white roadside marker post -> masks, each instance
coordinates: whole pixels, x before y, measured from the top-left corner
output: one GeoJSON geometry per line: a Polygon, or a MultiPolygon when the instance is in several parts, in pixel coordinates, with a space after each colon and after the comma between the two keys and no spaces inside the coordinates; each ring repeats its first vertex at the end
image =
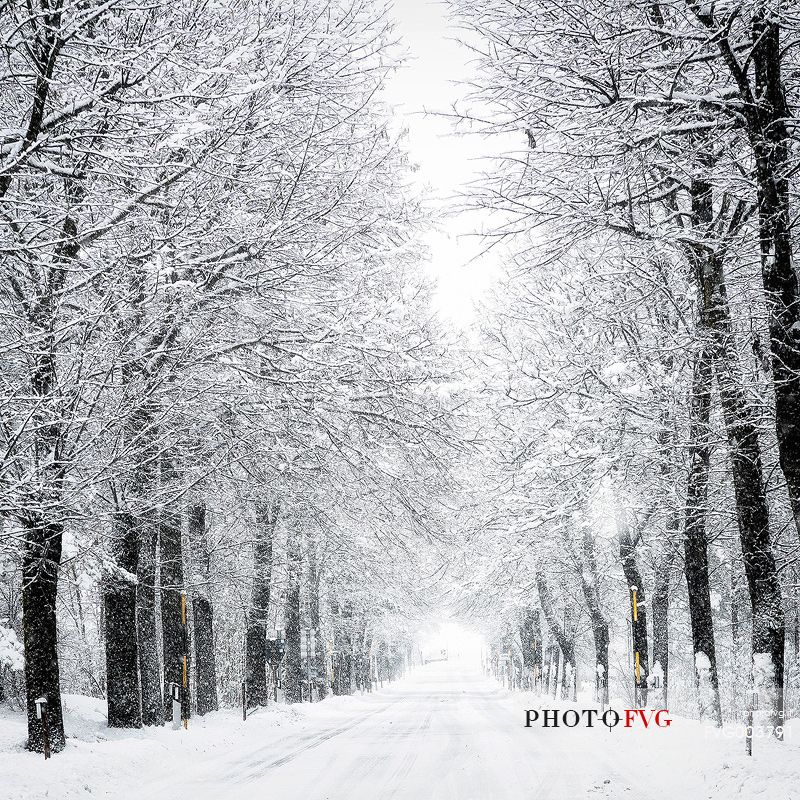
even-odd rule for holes
{"type": "Polygon", "coordinates": [[[182,725],[182,717],[181,688],[178,683],[174,682],[170,684],[172,701],[172,726],[174,730],[179,730],[182,725]]]}
{"type": "Polygon", "coordinates": [[[48,709],[48,702],[46,696],[39,696],[35,701],[37,719],[42,720],[43,738],[43,751],[45,759],[50,759],[50,754],[49,729],[47,709],[48,709]]]}

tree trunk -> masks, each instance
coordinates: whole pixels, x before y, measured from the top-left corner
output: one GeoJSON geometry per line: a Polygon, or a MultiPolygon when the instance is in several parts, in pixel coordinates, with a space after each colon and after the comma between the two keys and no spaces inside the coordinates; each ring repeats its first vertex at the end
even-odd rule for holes
{"type": "Polygon", "coordinates": [[[549,643],[543,650],[543,662],[542,685],[542,693],[549,696],[550,690],[550,677],[552,662],[552,647],[549,643]]]}
{"type": "Polygon", "coordinates": [[[617,511],[617,528],[619,536],[620,554],[621,562],[627,585],[628,599],[631,610],[631,619],[633,654],[633,662],[631,666],[638,703],[643,707],[647,705],[647,682],[649,658],[644,584],[636,558],[636,551],[625,509],[620,506],[617,511]]]}
{"type": "Polygon", "coordinates": [[[551,669],[552,671],[552,684],[551,686],[552,696],[555,700],[558,694],[559,680],[559,675],[563,659],[561,658],[562,654],[558,645],[553,645],[552,652],[553,652],[551,669]]]}
{"type": "Polygon", "coordinates": [[[251,600],[248,616],[246,639],[246,676],[248,699],[248,706],[253,707],[266,705],[268,697],[266,650],[268,612],[269,608],[273,542],[275,528],[277,524],[279,507],[277,501],[269,500],[257,505],[256,510],[254,552],[254,567],[251,600]]]}
{"type": "Polygon", "coordinates": [[[315,543],[311,543],[309,550],[309,622],[315,638],[316,646],[314,657],[314,665],[317,678],[316,683],[320,700],[324,700],[328,693],[328,686],[326,672],[326,662],[323,633],[321,627],[320,600],[321,571],[319,567],[315,543]]]}
{"type": "Polygon", "coordinates": [[[62,548],[63,526],[59,523],[45,523],[42,519],[33,524],[28,519],[25,528],[25,544],[23,560],[23,585],[22,594],[28,736],[27,748],[35,752],[44,752],[43,722],[36,715],[36,699],[43,696],[47,701],[47,721],[49,733],[49,745],[52,752],[60,752],[65,745],[61,700],[57,642],[56,599],[62,548]]]}
{"type": "MultiPolygon", "coordinates": [[[[721,726],[722,720],[709,580],[706,525],[708,480],[711,449],[709,430],[712,372],[710,351],[705,347],[698,352],[695,359],[690,414],[689,453],[689,473],[687,482],[684,543],[684,568],[687,584],[694,657],[699,653],[704,653],[710,661],[710,686],[713,702],[707,712],[717,726],[721,726]]],[[[700,689],[698,673],[695,669],[698,693],[700,689]]],[[[705,709],[701,699],[701,713],[705,709]]]]}
{"type": "MultiPolygon", "coordinates": [[[[793,261],[792,238],[793,211],[790,194],[790,174],[793,169],[792,140],[786,122],[794,116],[788,106],[782,76],[782,59],[786,57],[780,41],[780,18],[762,1],[753,14],[752,33],[756,104],[748,118],[750,139],[755,159],[763,285],[769,313],[769,327],[775,397],[775,416],[780,465],[786,481],[797,530],[800,535],[800,287],[793,261]]],[[[754,633],[763,652],[772,652],[776,670],[782,676],[783,662],[778,653],[782,637],[777,630],[778,622],[769,618],[769,609],[764,609],[754,621],[754,633]]],[[[775,605],[774,589],[769,578],[765,578],[769,585],[758,604],[775,605]]],[[[765,577],[764,567],[755,565],[750,568],[765,577]]]]}
{"type": "Polygon", "coordinates": [[[114,571],[105,577],[103,594],[105,629],[108,726],[118,728],[137,728],[142,726],[141,694],[140,685],[137,632],[137,587],[133,580],[138,571],[139,547],[137,526],[131,513],[126,511],[117,512],[112,521],[112,555],[114,571]]]}
{"type": "Polygon", "coordinates": [[[340,614],[338,604],[333,601],[332,610],[336,624],[336,640],[335,645],[336,653],[333,688],[333,695],[352,695],[353,669],[352,613],[352,608],[349,603],[345,603],[340,614]]]}
{"type": "Polygon", "coordinates": [[[287,569],[288,573],[285,612],[285,638],[286,642],[285,665],[285,696],[287,703],[302,702],[303,696],[302,684],[303,676],[301,650],[302,625],[301,620],[301,585],[302,563],[302,532],[299,528],[297,521],[294,520],[287,544],[287,569]]]}
{"type": "MultiPolygon", "coordinates": [[[[653,668],[661,673],[661,686],[655,686],[653,673],[650,677],[662,708],[668,708],[669,672],[669,614],[672,570],[681,527],[681,514],[675,505],[667,511],[664,532],[664,539],[655,544],[654,580],[651,598],[653,649],[653,668]]],[[[671,485],[677,485],[679,478],[679,456],[680,450],[670,398],[662,397],[660,401],[661,428],[658,435],[660,455],[660,472],[666,490],[671,485]]],[[[670,315],[658,311],[658,315],[666,335],[670,336],[670,343],[678,332],[677,327],[670,315]]],[[[665,374],[674,374],[674,358],[671,345],[667,345],[670,349],[662,361],[665,374]]]]}
{"type": "Polygon", "coordinates": [[[218,709],[213,619],[213,607],[209,597],[211,574],[205,504],[200,501],[191,504],[188,511],[189,541],[194,555],[195,569],[192,600],[194,630],[196,705],[198,716],[218,709]]]}
{"type": "MultiPolygon", "coordinates": [[[[750,675],[752,670],[752,659],[751,650],[746,638],[748,622],[748,593],[746,589],[746,580],[741,562],[741,550],[737,543],[732,549],[731,558],[731,607],[732,665],[736,674],[744,676],[750,675]]],[[[734,693],[735,707],[739,713],[738,719],[745,720],[746,716],[747,695],[750,687],[746,682],[739,681],[734,683],[734,693]]]]}
{"type": "Polygon", "coordinates": [[[138,527],[139,543],[139,552],[137,573],[138,579],[136,590],[137,613],[136,626],[138,642],[138,659],[141,687],[142,723],[148,726],[163,724],[163,713],[160,666],[159,660],[156,609],[156,580],[158,545],[158,526],[150,509],[142,512],[138,527]]]}
{"type": "MultiPolygon", "coordinates": [[[[565,627],[558,624],[549,589],[544,575],[538,567],[534,569],[535,578],[539,597],[540,606],[547,622],[550,632],[557,643],[563,657],[564,664],[569,663],[574,670],[576,666],[574,648],[574,641],[568,635],[565,627]]],[[[556,685],[557,683],[557,670],[556,672],[556,685]]]]}
{"type": "Polygon", "coordinates": [[[529,671],[531,684],[530,688],[533,689],[537,674],[541,670],[542,664],[540,612],[529,607],[525,607],[522,612],[521,623],[519,627],[519,632],[522,649],[523,666],[529,671]]]}
{"type": "Polygon", "coordinates": [[[365,640],[362,660],[363,670],[362,683],[368,692],[372,692],[372,680],[371,657],[373,638],[370,634],[365,640]]]}
{"type": "Polygon", "coordinates": [[[598,696],[598,702],[605,706],[609,704],[609,680],[608,676],[609,652],[609,630],[607,622],[604,618],[593,620],[592,626],[595,649],[595,664],[594,679],[600,681],[598,696]],[[598,668],[602,666],[602,675],[598,668]]]}
{"type": "MultiPolygon", "coordinates": [[[[164,718],[168,721],[173,719],[171,687],[173,683],[183,687],[185,670],[188,676],[187,630],[183,602],[184,582],[181,513],[175,509],[173,502],[162,510],[160,522],[160,579],[162,638],[163,642],[164,718]]],[[[167,455],[163,460],[162,472],[167,488],[174,475],[174,466],[167,455]]],[[[188,717],[188,679],[187,686],[182,693],[184,713],[188,717]]]]}
{"type": "MultiPolygon", "coordinates": [[[[781,591],[770,535],[770,527],[757,424],[743,390],[725,283],[722,256],[699,244],[691,253],[701,300],[700,314],[701,328],[711,346],[728,441],[740,537],[753,614],[752,654],[768,654],[773,665],[776,694],[771,723],[779,726],[783,709],[784,645],[785,630],[781,591]]],[[[693,223],[698,233],[703,234],[714,224],[713,191],[709,181],[694,179],[691,186],[693,223]]]]}
{"type": "Polygon", "coordinates": [[[594,537],[589,529],[585,528],[582,534],[581,555],[579,563],[579,577],[593,632],[595,648],[595,662],[593,677],[595,681],[601,680],[598,701],[604,706],[608,704],[609,646],[609,628],[608,621],[602,607],[599,589],[599,581],[594,546],[594,537]]]}
{"type": "Polygon", "coordinates": [[[112,558],[119,571],[109,577],[105,596],[108,723],[110,727],[139,727],[143,724],[160,725],[163,719],[155,605],[158,527],[152,505],[157,470],[158,434],[155,425],[156,410],[150,401],[136,404],[134,395],[137,390],[131,364],[124,364],[122,370],[125,387],[133,405],[124,429],[125,444],[130,450],[130,479],[118,488],[118,511],[112,523],[112,558]],[[136,576],[135,585],[129,576],[136,576]]]}
{"type": "MultiPolygon", "coordinates": [[[[663,709],[668,707],[669,663],[669,629],[668,625],[670,593],[670,579],[674,553],[668,545],[655,568],[655,579],[651,597],[653,648],[653,664],[659,663],[663,674],[663,683],[660,689],[663,709]]],[[[667,536],[671,539],[670,532],[677,530],[680,523],[676,512],[669,515],[667,536]]]]}

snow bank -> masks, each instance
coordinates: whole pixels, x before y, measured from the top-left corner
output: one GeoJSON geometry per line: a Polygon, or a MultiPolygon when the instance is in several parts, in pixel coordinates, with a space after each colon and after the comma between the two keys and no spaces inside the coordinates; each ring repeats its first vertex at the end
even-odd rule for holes
{"type": "MultiPolygon", "coordinates": [[[[729,724],[720,729],[693,719],[673,716],[670,728],[625,728],[622,723],[611,730],[600,725],[590,730],[584,727],[536,729],[531,742],[532,747],[542,747],[545,740],[557,752],[570,753],[570,769],[586,773],[586,797],[598,796],[613,798],[638,797],[648,800],[677,797],[699,800],[753,800],[767,796],[780,800],[793,800],[800,796],[800,720],[789,720],[784,727],[786,740],[782,743],[765,733],[753,740],[753,757],[745,754],[744,726],[729,724]]],[[[504,690],[506,702],[524,726],[525,709],[599,708],[588,696],[582,696],[575,703],[525,692],[513,693],[504,690]]],[[[624,718],[626,704],[622,699],[612,699],[611,706],[624,718]]]]}
{"type": "MultiPolygon", "coordinates": [[[[238,710],[221,711],[191,720],[187,731],[164,728],[124,731],[106,728],[104,701],[73,695],[64,696],[64,708],[68,743],[65,752],[45,762],[41,755],[24,752],[25,724],[23,715],[0,709],[0,797],[4,800],[126,798],[214,800],[220,797],[267,797],[278,772],[268,771],[287,761],[295,764],[293,775],[301,774],[315,756],[324,765],[345,746],[373,749],[375,736],[383,734],[386,753],[404,747],[401,761],[409,767],[425,757],[427,736],[453,735],[453,741],[442,745],[447,752],[499,751],[498,759],[511,748],[528,755],[556,781],[563,772],[581,791],[573,797],[640,798],[686,797],[695,800],[750,800],[768,795],[779,800],[796,797],[800,781],[800,721],[787,723],[785,744],[767,738],[755,739],[753,758],[745,756],[743,733],[731,725],[721,730],[676,716],[668,728],[617,727],[525,729],[526,708],[594,708],[590,697],[582,693],[577,704],[504,689],[489,679],[477,679],[477,689],[455,685],[446,692],[426,684],[422,670],[412,685],[404,689],[404,681],[370,695],[330,698],[319,704],[261,708],[244,723],[238,710]],[[228,794],[236,785],[243,794],[228,794]]],[[[398,783],[397,797],[409,798],[408,785],[398,783]]],[[[479,766],[475,775],[493,776],[489,765],[479,766]]],[[[343,794],[325,794],[333,800],[345,800],[348,786],[342,785],[343,794]]],[[[624,717],[624,701],[616,701],[612,706],[624,717]]],[[[302,800],[290,791],[279,795],[285,800],[302,800]]],[[[493,800],[485,785],[480,800],[493,800]]],[[[368,762],[378,771],[381,761],[368,762]]]]}
{"type": "MultiPolygon", "coordinates": [[[[26,727],[24,715],[4,708],[0,711],[0,795],[3,800],[68,800],[91,797],[122,799],[139,796],[132,787],[139,787],[143,781],[175,780],[176,775],[186,774],[187,780],[196,772],[198,763],[208,762],[224,753],[235,752],[255,740],[266,743],[276,741],[290,729],[312,726],[305,708],[280,705],[257,710],[243,723],[240,711],[226,710],[191,719],[188,731],[175,731],[169,726],[136,730],[109,729],[106,725],[105,701],[77,695],[64,695],[63,700],[67,745],[64,751],[45,762],[42,755],[25,751],[26,727]]],[[[322,715],[327,702],[314,705],[314,712],[322,715]]]]}
{"type": "Polygon", "coordinates": [[[24,658],[22,645],[13,629],[2,624],[6,620],[0,620],[0,666],[4,666],[14,670],[22,670],[24,667],[24,658]]]}

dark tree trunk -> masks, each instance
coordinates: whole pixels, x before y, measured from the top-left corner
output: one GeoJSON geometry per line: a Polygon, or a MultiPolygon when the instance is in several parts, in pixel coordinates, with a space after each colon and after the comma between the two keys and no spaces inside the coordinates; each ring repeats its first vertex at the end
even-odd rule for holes
{"type": "Polygon", "coordinates": [[[553,698],[557,698],[558,691],[560,670],[561,670],[563,659],[561,658],[562,654],[558,645],[553,645],[552,652],[552,682],[551,689],[553,698]]]}
{"type": "MultiPolygon", "coordinates": [[[[772,724],[780,724],[784,670],[784,646],[785,630],[781,591],[771,542],[769,516],[762,465],[757,423],[743,390],[726,289],[722,256],[698,245],[692,252],[695,277],[701,296],[700,316],[701,328],[711,347],[728,441],[740,537],[753,614],[753,653],[769,654],[772,663],[777,694],[772,724]]],[[[697,233],[704,234],[714,225],[713,191],[710,182],[695,179],[691,186],[693,221],[697,233]]]]}
{"type": "Polygon", "coordinates": [[[543,650],[543,663],[542,686],[542,690],[545,695],[549,695],[550,691],[551,672],[553,648],[549,643],[543,650]]]}
{"type": "MultiPolygon", "coordinates": [[[[741,553],[740,546],[732,547],[731,560],[731,611],[732,665],[736,674],[747,676],[752,672],[752,659],[751,648],[748,643],[747,638],[748,615],[747,611],[749,604],[745,577],[743,573],[743,566],[740,561],[741,553]]],[[[740,711],[744,710],[746,706],[746,697],[750,687],[745,681],[736,681],[734,685],[735,708],[740,711]]],[[[740,719],[746,718],[743,714],[740,719]]]]}
{"type": "Polygon", "coordinates": [[[56,603],[58,580],[62,549],[63,528],[60,523],[47,523],[38,519],[34,524],[25,524],[25,546],[23,560],[23,585],[22,594],[28,736],[27,748],[35,752],[44,752],[43,722],[36,715],[36,699],[43,696],[47,701],[47,721],[49,733],[49,745],[52,752],[60,752],[65,745],[61,700],[57,642],[56,603]]]}
{"type": "MultiPolygon", "coordinates": [[[[753,5],[751,21],[753,82],[732,52],[735,48],[711,7],[697,17],[713,32],[724,62],[728,66],[742,102],[739,118],[747,132],[755,161],[763,287],[768,308],[771,358],[774,385],[776,430],[780,462],[787,484],[796,527],[800,534],[800,282],[793,263],[790,176],[793,161],[788,121],[794,116],[788,105],[782,77],[782,61],[788,51],[781,46],[781,16],[764,0],[753,5]]],[[[757,434],[743,397],[734,391],[728,401],[732,407],[726,414],[744,562],[752,610],[752,652],[770,654],[778,699],[772,723],[780,726],[783,704],[784,650],[785,629],[780,585],[777,578],[766,513],[757,434]]],[[[710,185],[704,184],[693,192],[694,213],[701,223],[713,216],[710,185]]],[[[727,300],[721,292],[717,294],[726,302],[717,304],[726,308],[727,300]]]]}
{"type": "Polygon", "coordinates": [[[363,675],[362,682],[368,691],[372,692],[372,664],[371,655],[373,644],[373,637],[372,634],[365,636],[363,655],[363,675]]]}
{"type": "Polygon", "coordinates": [[[601,680],[598,702],[608,705],[609,631],[608,621],[602,607],[599,589],[599,581],[594,546],[594,537],[589,529],[583,529],[581,545],[581,557],[579,562],[580,582],[592,626],[595,648],[595,663],[593,675],[595,681],[601,680]],[[603,668],[601,677],[598,668],[603,668]]]}
{"type": "Polygon", "coordinates": [[[134,517],[127,510],[116,513],[112,521],[112,556],[114,564],[119,569],[106,576],[104,588],[104,607],[108,720],[109,727],[124,728],[139,728],[142,724],[141,695],[139,669],[137,630],[137,590],[132,578],[138,571],[139,550],[138,533],[134,517]]]}
{"type": "MultiPolygon", "coordinates": [[[[790,194],[790,174],[793,169],[792,139],[786,123],[794,116],[788,106],[782,76],[782,60],[787,56],[780,43],[780,17],[769,9],[769,4],[761,2],[753,15],[752,37],[755,84],[754,103],[748,117],[750,139],[755,158],[762,262],[762,280],[769,312],[769,327],[775,397],[776,428],[780,463],[786,482],[797,529],[800,534],[800,287],[793,261],[792,240],[793,211],[790,194]]],[[[782,656],[778,655],[782,637],[777,630],[778,623],[769,621],[769,610],[758,613],[759,619],[754,621],[754,633],[763,649],[756,652],[772,652],[777,673],[783,674],[782,656]]],[[[763,603],[775,606],[774,587],[770,586],[764,593],[763,603]]],[[[761,576],[765,573],[762,565],[751,568],[761,576]]]]}
{"type": "MultiPolygon", "coordinates": [[[[796,527],[800,535],[800,282],[793,262],[792,229],[793,214],[790,191],[790,177],[793,170],[792,139],[787,122],[795,116],[788,104],[782,74],[782,62],[791,48],[781,45],[781,16],[769,2],[752,3],[750,58],[754,79],[736,56],[737,44],[729,39],[730,26],[713,11],[713,4],[695,15],[711,32],[738,91],[741,105],[736,117],[746,131],[754,157],[759,219],[759,240],[761,252],[762,281],[769,314],[770,349],[774,385],[776,430],[780,464],[786,481],[796,527]]],[[[754,649],[772,655],[776,672],[783,676],[782,638],[783,620],[776,607],[775,589],[768,564],[754,564],[751,556],[748,575],[752,601],[756,600],[759,610],[754,616],[754,649]],[[763,578],[765,588],[754,599],[751,588],[763,578]]]]}
{"type": "Polygon", "coordinates": [[[370,660],[370,654],[372,638],[369,632],[369,623],[366,615],[364,615],[359,626],[358,633],[356,660],[356,671],[358,687],[361,691],[371,691],[370,660]]]}
{"type": "MultiPolygon", "coordinates": [[[[762,261],[762,279],[769,311],[769,325],[775,397],[776,429],[780,464],[786,481],[797,530],[800,535],[800,282],[793,262],[792,229],[793,211],[790,198],[791,142],[787,122],[791,114],[787,104],[781,73],[782,59],[786,55],[781,46],[779,17],[764,3],[760,3],[753,19],[753,59],[759,124],[750,128],[756,164],[762,261]]],[[[770,653],[774,669],[777,702],[772,724],[783,726],[784,644],[785,632],[781,593],[767,531],[762,529],[751,541],[752,547],[742,549],[752,605],[753,653],[770,653]]]]}
{"type": "Polygon", "coordinates": [[[711,665],[710,678],[713,699],[712,706],[707,712],[718,727],[722,722],[709,578],[706,528],[707,500],[711,446],[709,439],[712,369],[710,353],[706,347],[698,352],[695,360],[690,415],[689,450],[689,470],[686,495],[684,550],[684,570],[686,575],[693,644],[693,658],[700,651],[707,656],[711,665]]]}
{"type": "MultiPolygon", "coordinates": [[[[657,692],[662,709],[668,707],[669,673],[669,613],[673,565],[680,533],[681,515],[676,507],[667,510],[663,541],[657,543],[654,565],[654,580],[651,598],[653,649],[653,667],[656,675],[651,674],[651,682],[661,671],[661,686],[652,685],[657,692]]],[[[664,396],[661,400],[661,429],[659,433],[660,471],[665,487],[677,484],[678,478],[677,460],[680,446],[677,437],[670,399],[664,396]]],[[[674,336],[678,331],[669,314],[658,313],[665,332],[674,336]]],[[[674,373],[674,362],[671,345],[668,355],[661,360],[666,374],[674,373]]]]}
{"type": "Polygon", "coordinates": [[[594,676],[595,681],[600,681],[597,701],[605,706],[609,704],[609,682],[608,673],[609,651],[609,631],[608,624],[604,619],[599,619],[593,620],[592,626],[595,649],[595,659],[596,663],[595,667],[594,676]],[[603,667],[602,675],[599,675],[598,666],[603,667]]]}
{"type": "Polygon", "coordinates": [[[211,573],[205,505],[201,502],[196,502],[190,505],[188,513],[189,539],[194,556],[195,572],[192,600],[194,631],[195,661],[196,705],[198,715],[217,710],[218,704],[216,677],[216,665],[214,644],[213,607],[209,597],[211,573]]]}
{"type": "Polygon", "coordinates": [[[340,614],[338,604],[332,602],[332,609],[336,626],[335,634],[336,638],[335,646],[336,654],[333,685],[332,690],[334,695],[352,695],[353,671],[352,611],[350,604],[346,602],[340,614]]]}
{"type": "Polygon", "coordinates": [[[315,637],[316,645],[314,657],[314,665],[317,677],[316,682],[320,701],[328,695],[328,686],[326,672],[326,662],[324,640],[321,625],[320,602],[321,571],[319,567],[316,550],[316,545],[312,543],[309,549],[309,607],[310,625],[315,637]]]}
{"type": "Polygon", "coordinates": [[[201,716],[209,712],[218,710],[218,702],[216,680],[216,667],[213,636],[213,608],[207,597],[198,594],[193,597],[193,608],[195,659],[196,705],[197,713],[201,716]]]}
{"type": "MultiPolygon", "coordinates": [[[[653,665],[659,664],[663,674],[663,683],[660,689],[663,707],[668,709],[669,663],[669,629],[668,625],[670,593],[671,588],[670,583],[674,553],[668,546],[656,566],[654,584],[651,597],[653,648],[653,665]]],[[[669,515],[667,535],[669,539],[674,538],[672,534],[676,531],[679,525],[679,517],[675,512],[669,515]]]]}
{"type": "Polygon", "coordinates": [[[620,507],[617,513],[617,528],[619,536],[620,556],[623,570],[627,584],[628,597],[631,610],[631,619],[633,654],[633,661],[631,665],[638,702],[644,707],[647,702],[647,683],[649,656],[645,602],[646,598],[643,581],[636,558],[636,549],[628,521],[626,510],[620,507]],[[637,653],[638,655],[638,673],[637,670],[637,653]],[[634,604],[634,593],[636,599],[634,604]]]}
{"type": "MultiPolygon", "coordinates": [[[[563,657],[564,664],[569,663],[574,671],[576,667],[573,639],[569,636],[565,626],[561,626],[558,622],[549,589],[544,575],[537,566],[534,571],[540,605],[551,634],[557,643],[563,657]]],[[[556,686],[558,676],[556,670],[556,686]]]]}
{"type": "MultiPolygon", "coordinates": [[[[184,686],[184,673],[189,670],[186,634],[184,596],[184,581],[181,514],[171,504],[162,510],[159,529],[160,553],[160,583],[162,636],[163,645],[164,719],[170,721],[173,715],[171,685],[184,686]]],[[[174,476],[174,467],[165,455],[162,470],[166,487],[174,476]]],[[[185,717],[189,715],[188,678],[185,689],[182,693],[185,717]]]]}
{"type": "Polygon", "coordinates": [[[285,698],[288,703],[302,702],[302,683],[303,679],[301,649],[302,626],[301,621],[301,584],[302,562],[302,533],[294,524],[289,533],[289,540],[287,544],[287,589],[285,609],[285,638],[286,642],[285,665],[285,698]]]}
{"type": "Polygon", "coordinates": [[[156,579],[158,544],[158,528],[152,512],[148,510],[140,520],[139,533],[138,583],[136,592],[137,612],[136,626],[138,642],[138,659],[141,685],[142,723],[148,726],[163,724],[163,705],[158,647],[156,608],[156,579]]]}
{"type": "MultiPolygon", "coordinates": [[[[68,412],[63,406],[62,386],[57,372],[57,351],[58,305],[70,265],[78,255],[77,226],[72,214],[67,210],[60,233],[62,241],[55,249],[53,259],[44,268],[42,291],[26,305],[29,340],[34,354],[30,377],[30,390],[34,403],[30,420],[34,434],[29,476],[25,479],[33,489],[30,508],[34,509],[21,519],[26,535],[23,552],[23,640],[25,652],[26,701],[28,729],[28,749],[40,752],[44,749],[43,733],[44,723],[36,715],[36,698],[45,697],[48,708],[44,721],[48,724],[50,748],[53,752],[60,752],[65,745],[60,689],[56,603],[63,542],[64,487],[69,465],[65,452],[65,419],[68,412]]],[[[43,74],[39,76],[37,98],[32,114],[40,118],[43,113],[47,81],[43,74]]],[[[69,207],[80,202],[84,193],[73,180],[65,180],[64,185],[69,207]]],[[[53,30],[42,33],[47,46],[41,50],[53,55],[53,30]]],[[[8,181],[0,181],[0,194],[8,188],[8,181]]],[[[29,268],[37,272],[40,266],[29,263],[29,268]]]]}
{"type": "Polygon", "coordinates": [[[272,564],[273,541],[275,528],[277,524],[279,507],[277,501],[268,501],[257,504],[256,511],[254,551],[253,549],[254,567],[251,600],[248,616],[246,640],[246,677],[248,697],[248,706],[253,707],[266,705],[268,698],[266,647],[272,564]]]}
{"type": "Polygon", "coordinates": [[[112,559],[121,570],[108,578],[105,598],[108,699],[108,722],[110,727],[139,727],[143,724],[160,725],[163,719],[156,621],[156,570],[158,529],[151,503],[157,468],[158,436],[155,424],[156,410],[150,401],[136,405],[132,395],[140,384],[135,384],[131,364],[125,364],[122,371],[126,390],[131,395],[134,406],[125,424],[125,444],[130,450],[130,480],[119,488],[119,511],[113,520],[112,559]],[[126,574],[136,575],[136,585],[126,578],[126,574]]]}
{"type": "Polygon", "coordinates": [[[537,673],[541,671],[542,662],[540,612],[529,607],[525,607],[522,612],[521,622],[519,626],[519,632],[522,649],[523,666],[529,671],[531,682],[536,681],[537,673]]]}

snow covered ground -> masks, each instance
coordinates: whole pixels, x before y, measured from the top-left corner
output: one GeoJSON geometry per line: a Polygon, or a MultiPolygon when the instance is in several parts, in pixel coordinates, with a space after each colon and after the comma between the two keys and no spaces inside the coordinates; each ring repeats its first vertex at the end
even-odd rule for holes
{"type": "Polygon", "coordinates": [[[787,743],[756,742],[756,755],[748,760],[740,738],[719,737],[692,720],[675,719],[669,728],[525,728],[525,709],[537,706],[534,696],[508,692],[471,670],[445,662],[419,668],[405,680],[375,693],[296,707],[278,706],[255,713],[244,724],[236,711],[221,712],[191,721],[189,730],[112,731],[106,728],[102,702],[71,695],[65,698],[68,749],[48,762],[22,749],[25,720],[6,711],[0,719],[0,797],[4,800],[99,798],[193,799],[370,800],[394,798],[402,800],[521,800],[577,800],[581,798],[686,798],[690,800],[768,797],[772,800],[796,800],[800,795],[800,745],[789,732],[787,743]]]}

